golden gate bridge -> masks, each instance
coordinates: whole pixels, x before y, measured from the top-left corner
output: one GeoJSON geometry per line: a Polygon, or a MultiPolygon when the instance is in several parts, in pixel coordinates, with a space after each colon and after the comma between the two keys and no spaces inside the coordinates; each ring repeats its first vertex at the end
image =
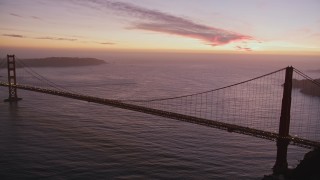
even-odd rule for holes
{"type": "Polygon", "coordinates": [[[76,92],[57,84],[46,78],[27,66],[23,61],[16,60],[14,55],[7,55],[7,58],[0,61],[0,69],[7,69],[7,82],[4,78],[4,74],[0,80],[0,86],[8,88],[9,92],[8,102],[16,102],[22,99],[17,96],[17,89],[47,94],[96,103],[129,110],[177,120],[224,130],[230,132],[238,133],[274,141],[277,141],[277,159],[274,168],[279,171],[287,168],[287,146],[291,144],[307,148],[320,148],[320,98],[316,97],[314,101],[307,101],[303,99],[306,96],[301,96],[300,92],[293,88],[294,84],[297,80],[303,81],[303,86],[310,86],[315,95],[320,92],[320,82],[314,80],[294,67],[288,67],[257,77],[248,80],[223,87],[203,92],[167,98],[159,98],[143,100],[137,99],[124,99],[126,100],[101,98],[76,92]],[[23,68],[35,81],[31,83],[29,82],[17,82],[16,67],[16,61],[21,68],[23,68]],[[291,112],[293,106],[296,112],[291,112]],[[308,115],[313,113],[313,117],[308,115]]]}

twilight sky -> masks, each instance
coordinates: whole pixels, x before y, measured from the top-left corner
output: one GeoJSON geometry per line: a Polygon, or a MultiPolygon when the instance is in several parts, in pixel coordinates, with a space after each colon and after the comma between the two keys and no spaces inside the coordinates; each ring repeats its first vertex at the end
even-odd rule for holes
{"type": "Polygon", "coordinates": [[[320,55],[320,0],[314,0],[175,0],[43,0],[0,0],[0,48],[68,49],[107,50],[135,50],[199,52],[228,53],[296,54],[315,55],[320,55]]]}

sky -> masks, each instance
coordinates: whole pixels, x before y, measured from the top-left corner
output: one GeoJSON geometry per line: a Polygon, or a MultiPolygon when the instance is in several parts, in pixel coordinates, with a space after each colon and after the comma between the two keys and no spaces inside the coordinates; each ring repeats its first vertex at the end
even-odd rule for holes
{"type": "Polygon", "coordinates": [[[12,0],[0,0],[0,51],[20,49],[30,49],[34,51],[55,49],[68,50],[127,51],[150,51],[223,53],[270,54],[296,54],[320,56],[320,0],[314,0],[120,0],[12,0]]]}

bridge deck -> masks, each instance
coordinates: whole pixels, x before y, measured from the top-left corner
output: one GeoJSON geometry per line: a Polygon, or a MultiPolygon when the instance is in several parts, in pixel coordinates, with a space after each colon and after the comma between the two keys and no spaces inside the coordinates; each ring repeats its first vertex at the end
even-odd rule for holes
{"type": "MultiPolygon", "coordinates": [[[[251,128],[221,122],[192,116],[175,113],[146,107],[126,103],[116,100],[107,99],[84,95],[48,89],[23,85],[15,85],[16,89],[21,89],[31,91],[48,94],[70,98],[79,100],[101,104],[110,106],[144,113],[163,117],[192,123],[224,130],[231,132],[234,132],[275,141],[280,138],[288,140],[291,144],[308,148],[320,148],[320,142],[311,141],[309,140],[296,137],[289,136],[285,137],[280,137],[279,134],[251,128]]],[[[0,82],[0,86],[8,87],[8,83],[0,82]]]]}

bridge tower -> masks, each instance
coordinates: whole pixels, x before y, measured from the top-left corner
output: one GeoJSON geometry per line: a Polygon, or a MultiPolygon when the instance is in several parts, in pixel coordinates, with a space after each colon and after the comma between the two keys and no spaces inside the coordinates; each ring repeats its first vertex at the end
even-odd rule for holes
{"type": "Polygon", "coordinates": [[[277,153],[276,162],[273,168],[274,173],[282,173],[286,172],[288,168],[287,157],[287,151],[289,143],[289,140],[286,138],[289,136],[290,122],[291,103],[292,87],[293,68],[292,66],[286,68],[285,80],[283,92],[282,104],[280,120],[279,128],[279,132],[280,138],[278,138],[277,143],[277,153]]]}
{"type": "Polygon", "coordinates": [[[7,55],[7,63],[8,77],[8,81],[9,95],[8,99],[5,99],[5,102],[16,102],[20,100],[22,100],[22,98],[18,98],[17,94],[16,81],[16,70],[15,59],[15,55],[7,55]]]}

